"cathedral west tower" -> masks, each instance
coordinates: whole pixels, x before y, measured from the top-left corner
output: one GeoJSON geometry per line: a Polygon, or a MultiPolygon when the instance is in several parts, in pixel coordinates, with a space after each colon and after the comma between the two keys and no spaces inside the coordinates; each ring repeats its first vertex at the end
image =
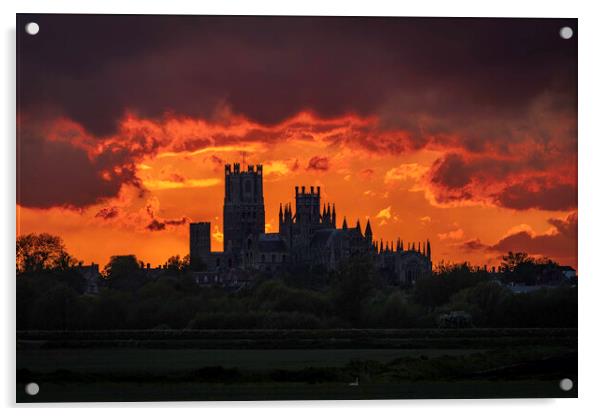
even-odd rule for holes
{"type": "Polygon", "coordinates": [[[236,163],[233,166],[229,164],[225,165],[225,192],[223,214],[224,251],[231,249],[236,253],[244,248],[245,240],[249,235],[257,236],[265,232],[265,213],[263,193],[263,172],[262,165],[249,165],[246,170],[241,170],[240,164],[236,163]]]}

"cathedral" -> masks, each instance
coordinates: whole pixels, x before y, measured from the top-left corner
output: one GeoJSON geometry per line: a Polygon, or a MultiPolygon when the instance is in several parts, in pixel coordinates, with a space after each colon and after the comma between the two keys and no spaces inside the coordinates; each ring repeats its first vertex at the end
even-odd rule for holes
{"type": "Polygon", "coordinates": [[[212,274],[216,281],[220,275],[235,270],[249,270],[276,272],[295,265],[322,266],[329,270],[336,270],[340,263],[355,255],[363,255],[372,259],[377,269],[388,275],[394,284],[407,285],[412,284],[419,278],[430,275],[432,270],[430,241],[405,246],[401,238],[394,242],[378,243],[374,240],[369,219],[363,231],[359,221],[351,228],[344,217],[340,228],[337,227],[337,212],[334,204],[321,204],[320,187],[295,186],[295,211],[290,203],[281,204],[278,216],[279,225],[278,232],[265,233],[265,214],[263,190],[263,165],[249,165],[245,171],[239,163],[225,165],[225,190],[223,212],[224,252],[211,252],[211,224],[207,222],[190,223],[190,260],[192,270],[203,270],[212,274]]]}

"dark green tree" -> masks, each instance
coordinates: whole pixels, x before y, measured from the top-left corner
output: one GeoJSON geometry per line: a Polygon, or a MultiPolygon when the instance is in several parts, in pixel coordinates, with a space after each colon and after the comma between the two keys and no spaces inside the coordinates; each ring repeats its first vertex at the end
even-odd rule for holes
{"type": "Polygon", "coordinates": [[[533,263],[534,259],[524,252],[515,252],[509,251],[508,254],[503,256],[501,266],[503,272],[507,273],[511,273],[515,272],[517,268],[524,264],[529,263],[533,263]]]}
{"type": "Polygon", "coordinates": [[[78,329],[81,327],[82,313],[82,306],[78,294],[71,288],[65,285],[60,284],[55,286],[44,294],[44,296],[39,296],[32,306],[32,312],[31,326],[36,329],[57,329],[61,330],[78,329]]]}
{"type": "Polygon", "coordinates": [[[115,289],[130,291],[138,289],[146,282],[142,270],[142,266],[144,263],[138,260],[135,255],[119,255],[117,256],[112,256],[109,262],[104,269],[104,274],[110,288],[115,289]]]}
{"type": "Polygon", "coordinates": [[[526,284],[530,285],[540,283],[547,278],[554,279],[554,275],[558,280],[561,274],[557,263],[547,258],[536,259],[523,252],[509,252],[507,255],[503,256],[502,269],[505,281],[526,284]]]}
{"type": "Polygon", "coordinates": [[[168,272],[173,275],[180,275],[186,273],[190,268],[190,258],[188,254],[182,258],[178,255],[176,255],[168,258],[168,259],[165,265],[168,272]]]}
{"type": "Polygon", "coordinates": [[[335,284],[334,291],[334,305],[339,316],[349,321],[352,325],[357,326],[360,321],[365,300],[370,296],[376,285],[376,274],[371,259],[361,256],[353,256],[346,262],[342,264],[334,275],[335,284]]]}
{"type": "Polygon", "coordinates": [[[476,268],[467,263],[459,264],[440,264],[432,276],[417,280],[414,290],[414,298],[416,302],[432,310],[436,307],[440,306],[449,301],[451,296],[463,289],[474,286],[489,279],[488,273],[481,269],[476,268]]]}

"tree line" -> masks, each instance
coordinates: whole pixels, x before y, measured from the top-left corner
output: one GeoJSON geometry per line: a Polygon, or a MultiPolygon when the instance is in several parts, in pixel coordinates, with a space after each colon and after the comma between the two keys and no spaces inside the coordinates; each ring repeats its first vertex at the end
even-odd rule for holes
{"type": "Polygon", "coordinates": [[[31,234],[17,238],[17,329],[190,329],[395,328],[437,327],[439,315],[454,311],[463,311],[472,317],[471,325],[482,327],[577,327],[577,289],[575,285],[567,285],[521,294],[513,293],[504,283],[520,281],[520,276],[537,279],[537,268],[551,266],[545,261],[535,260],[523,253],[509,253],[497,280],[488,271],[468,264],[439,264],[432,276],[419,279],[413,287],[390,286],[368,258],[354,257],[334,272],[319,268],[300,268],[282,272],[279,276],[255,275],[253,285],[234,291],[220,287],[198,286],[190,273],[188,257],[171,256],[158,275],[151,279],[145,271],[146,265],[134,256],[114,256],[103,269],[98,294],[85,294],[86,281],[78,270],[76,259],[69,255],[61,239],[47,234],[31,234]]]}

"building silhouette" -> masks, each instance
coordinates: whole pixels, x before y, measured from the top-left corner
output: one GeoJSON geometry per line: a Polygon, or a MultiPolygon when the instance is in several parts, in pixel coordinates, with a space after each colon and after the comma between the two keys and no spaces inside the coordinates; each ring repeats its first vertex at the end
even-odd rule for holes
{"type": "Polygon", "coordinates": [[[235,163],[232,170],[230,165],[225,165],[225,191],[223,211],[223,228],[225,248],[229,250],[239,251],[243,248],[246,237],[250,235],[258,235],[265,232],[265,214],[263,194],[263,174],[261,164],[256,167],[249,165],[246,171],[241,171],[239,163],[235,163]]]}
{"type": "Polygon", "coordinates": [[[279,225],[278,232],[265,233],[265,213],[263,193],[263,170],[261,165],[250,165],[244,170],[236,163],[225,165],[225,186],[223,216],[224,252],[211,252],[211,224],[207,222],[190,223],[190,258],[192,270],[208,272],[214,280],[220,275],[231,274],[235,271],[254,270],[273,272],[293,266],[322,266],[328,270],[336,270],[342,262],[354,256],[364,256],[371,259],[377,268],[386,273],[397,284],[412,284],[418,279],[431,274],[432,267],[430,241],[405,245],[401,239],[389,242],[375,242],[369,219],[363,231],[359,219],[353,227],[349,227],[345,216],[339,229],[337,225],[337,214],[335,204],[322,203],[320,187],[295,186],[295,208],[289,203],[280,204],[278,216],[279,225]]]}

